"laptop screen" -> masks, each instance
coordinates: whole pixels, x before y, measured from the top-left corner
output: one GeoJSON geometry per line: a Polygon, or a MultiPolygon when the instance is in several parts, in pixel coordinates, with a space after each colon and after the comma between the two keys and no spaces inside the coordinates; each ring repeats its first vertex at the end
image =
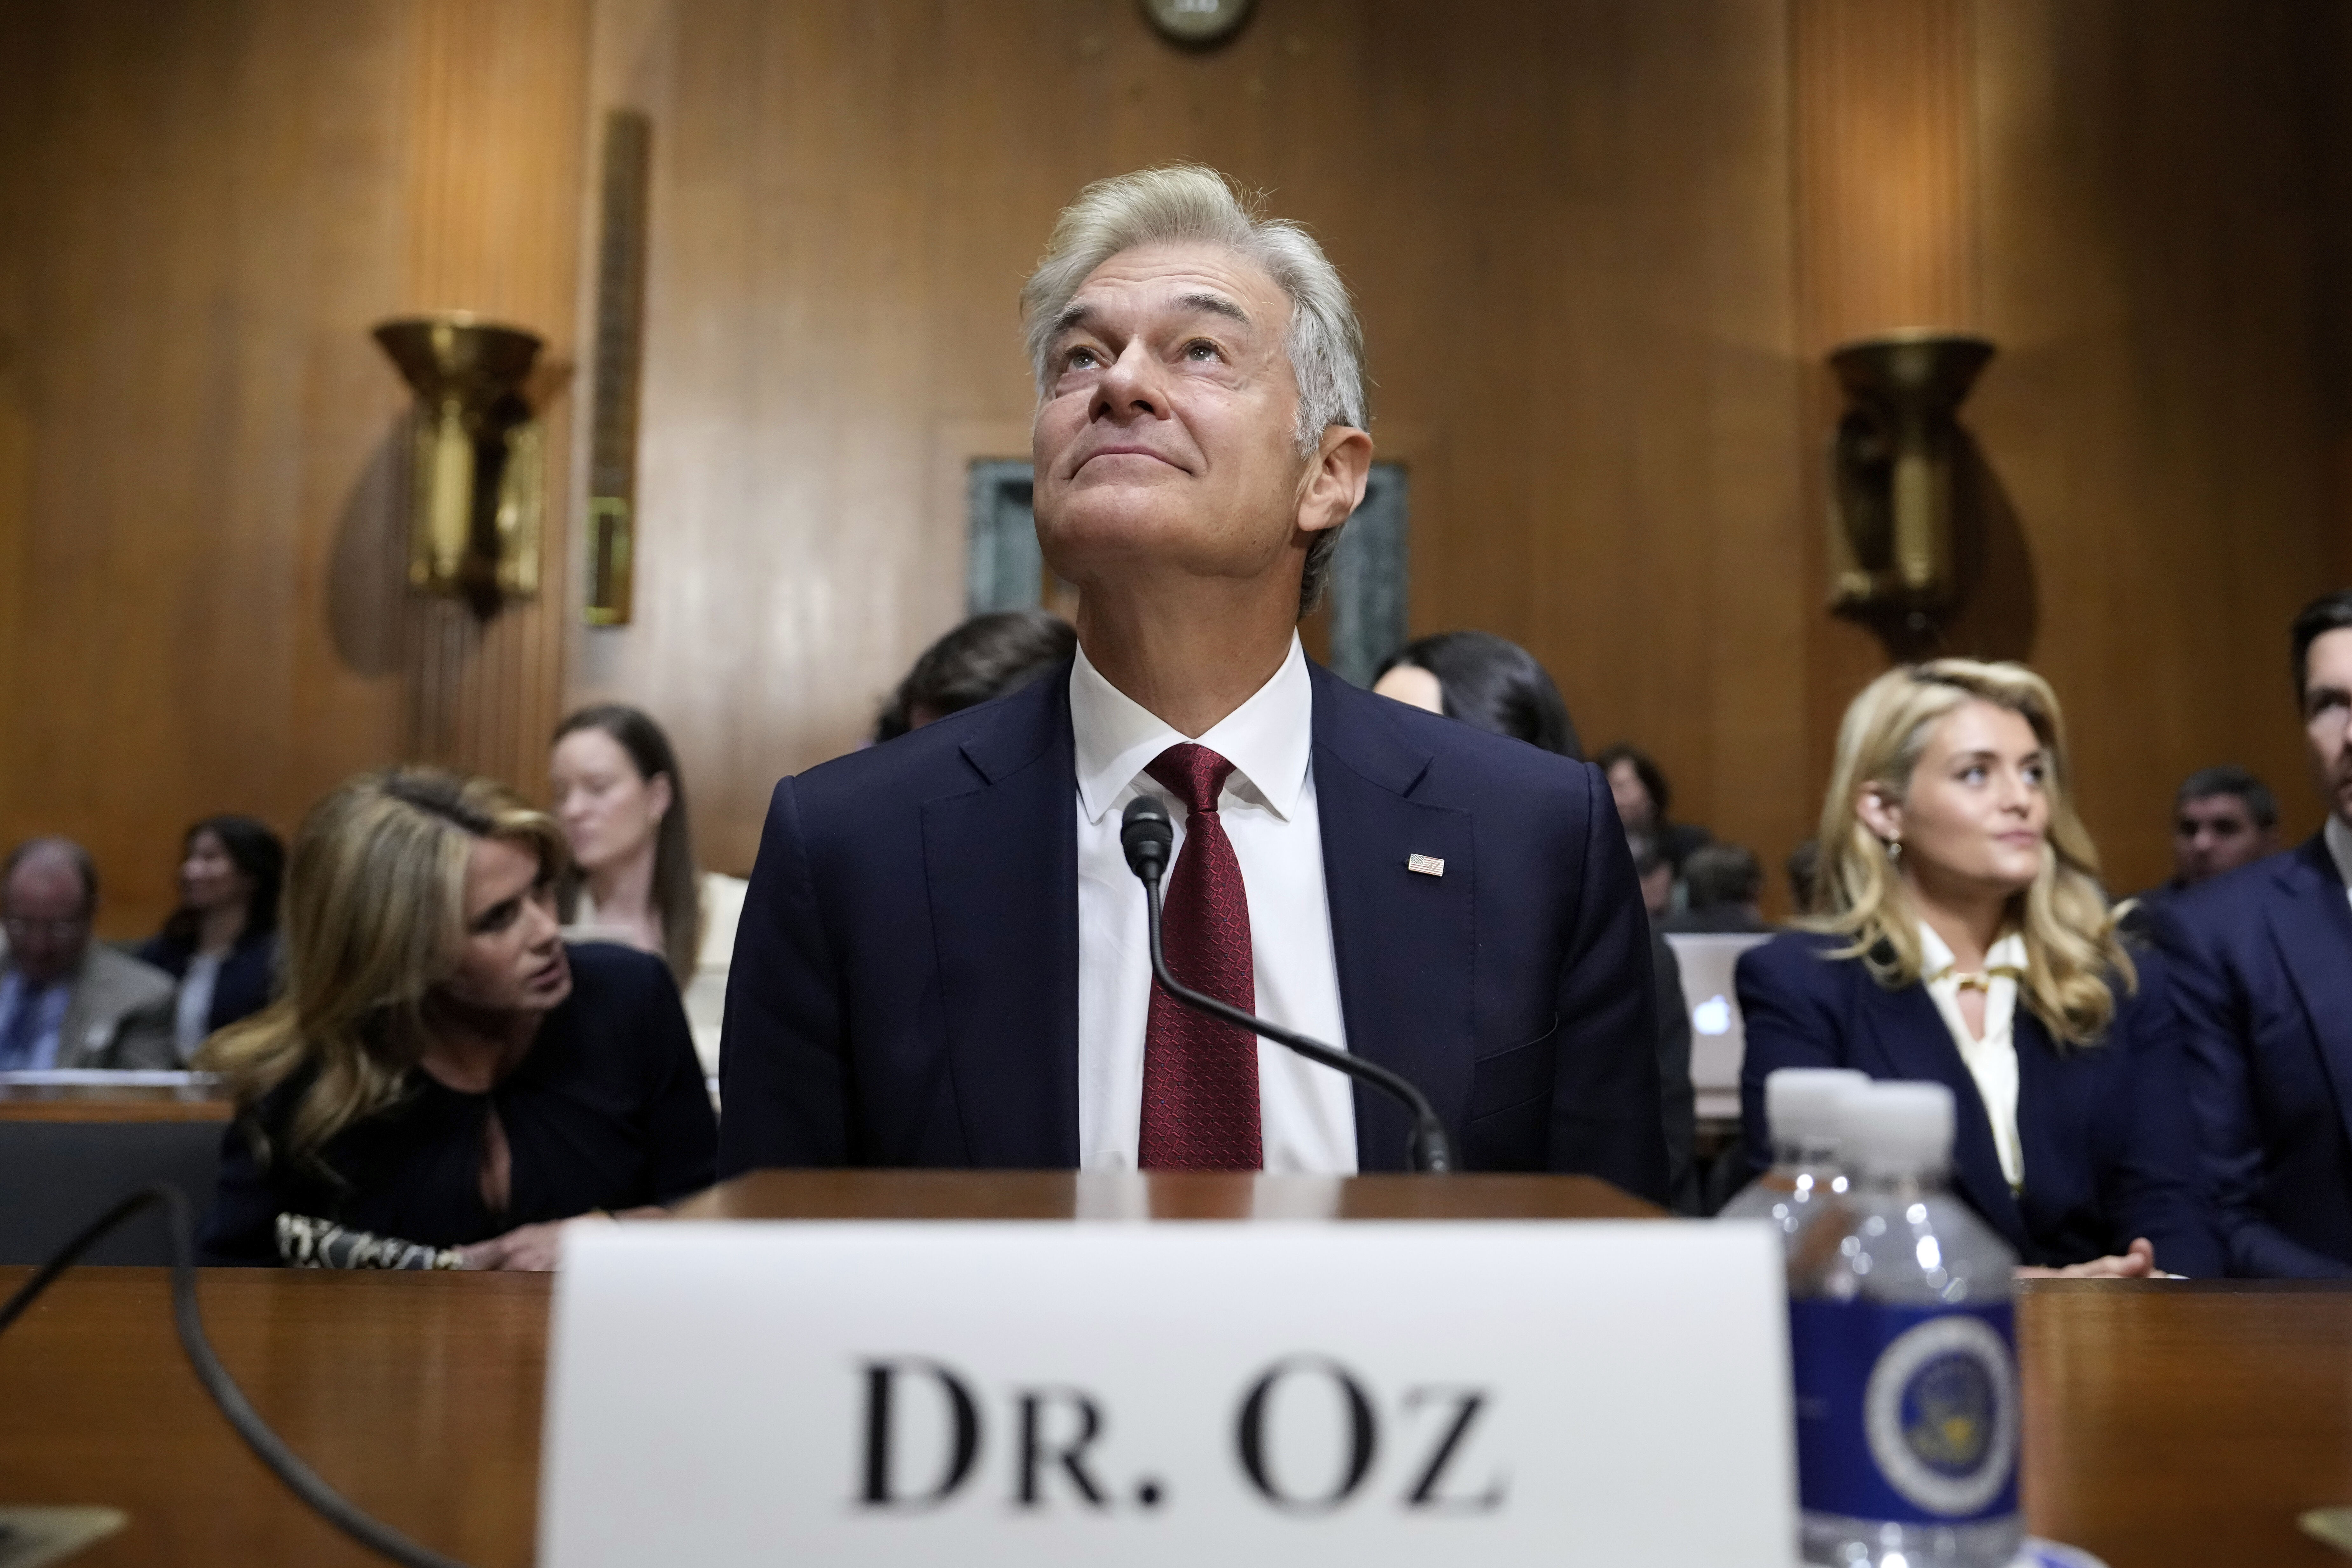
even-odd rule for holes
{"type": "Polygon", "coordinates": [[[1733,978],[1738,956],[1770,938],[1766,934],[1669,934],[1664,937],[1677,958],[1685,1009],[1692,1029],[1691,1071],[1700,1118],[1734,1119],[1739,1114],[1738,1096],[1739,1074],[1744,1051],[1744,1030],[1733,978]]]}

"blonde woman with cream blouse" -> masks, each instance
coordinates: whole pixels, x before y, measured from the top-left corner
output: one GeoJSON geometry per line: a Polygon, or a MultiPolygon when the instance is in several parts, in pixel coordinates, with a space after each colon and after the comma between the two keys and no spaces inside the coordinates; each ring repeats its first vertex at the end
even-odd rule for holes
{"type": "Polygon", "coordinates": [[[708,1075],[716,1073],[730,962],[747,884],[741,878],[697,872],[684,783],[672,747],[660,727],[640,710],[617,704],[583,708],[565,719],[553,737],[551,762],[552,810],[570,848],[572,867],[558,888],[560,912],[568,939],[614,942],[665,957],[683,996],[698,1054],[708,1075]]]}
{"type": "Polygon", "coordinates": [[[1751,1164],[1769,1154],[1761,1112],[1764,1076],[1785,1066],[1848,1066],[1878,1079],[1939,1081],[1953,1090],[1958,1108],[1953,1185],[2032,1266],[2085,1275],[2221,1274],[2222,1260],[2183,1092],[2177,1026],[2159,955],[2126,945],[2096,878],[2096,853],[2072,805],[2063,718],[2051,687],[2022,665],[1948,659],[1888,672],[1848,707],[1820,828],[1822,863],[1811,929],[1784,934],[1743,957],[1737,977],[1747,1036],[1742,1096],[1751,1164]]]}

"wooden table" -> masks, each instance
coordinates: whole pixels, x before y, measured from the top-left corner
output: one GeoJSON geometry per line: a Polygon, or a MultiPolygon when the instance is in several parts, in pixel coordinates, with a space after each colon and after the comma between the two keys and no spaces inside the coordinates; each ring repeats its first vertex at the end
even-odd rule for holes
{"type": "Polygon", "coordinates": [[[191,1121],[228,1122],[233,1113],[233,1100],[216,1085],[166,1087],[130,1085],[33,1085],[0,1082],[0,1121],[67,1121],[77,1122],[191,1121]]]}
{"type": "MultiPolygon", "coordinates": [[[[2027,1286],[2020,1312],[2026,1414],[2025,1502],[2034,1530],[2096,1551],[2115,1568],[2320,1567],[2347,1561],[2299,1535],[2294,1517],[2305,1507],[2352,1502],[2352,1291],[2215,1284],[2050,1282],[2027,1286]]],[[[546,1276],[344,1275],[220,1270],[206,1273],[203,1300],[215,1345],[261,1411],[319,1469],[364,1508],[478,1568],[526,1564],[532,1553],[549,1291],[546,1276]]],[[[132,1515],[128,1530],[74,1560],[75,1566],[373,1563],[284,1494],[223,1423],[183,1364],[170,1327],[166,1278],[157,1270],[122,1270],[68,1275],[0,1343],[0,1502],[112,1504],[132,1515]]],[[[1329,1202],[1340,1217],[1440,1218],[1465,1212],[1533,1218],[1652,1212],[1601,1184],[1535,1177],[1367,1178],[1296,1186],[1245,1177],[1158,1177],[1104,1183],[1061,1175],[767,1174],[719,1187],[691,1206],[705,1216],[1060,1218],[1083,1211],[1215,1218],[1329,1202]]],[[[26,1271],[0,1270],[0,1291],[12,1290],[26,1271]]]]}

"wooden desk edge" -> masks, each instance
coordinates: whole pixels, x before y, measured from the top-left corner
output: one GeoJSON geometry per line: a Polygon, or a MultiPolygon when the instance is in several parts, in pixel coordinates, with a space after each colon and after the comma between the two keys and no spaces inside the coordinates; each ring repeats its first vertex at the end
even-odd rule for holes
{"type": "Polygon", "coordinates": [[[110,1097],[71,1094],[47,1095],[19,1091],[0,1093],[0,1122],[90,1123],[207,1122],[225,1124],[232,1119],[235,1108],[229,1098],[173,1098],[166,1095],[110,1097]]]}
{"type": "Polygon", "coordinates": [[[1075,1220],[1079,1219],[1651,1219],[1665,1218],[1665,1211],[1592,1176],[1540,1175],[1467,1175],[1443,1176],[1384,1174],[1340,1177],[1213,1172],[1129,1172],[798,1169],[756,1171],[728,1180],[677,1205],[676,1218],[700,1219],[1075,1220]]]}

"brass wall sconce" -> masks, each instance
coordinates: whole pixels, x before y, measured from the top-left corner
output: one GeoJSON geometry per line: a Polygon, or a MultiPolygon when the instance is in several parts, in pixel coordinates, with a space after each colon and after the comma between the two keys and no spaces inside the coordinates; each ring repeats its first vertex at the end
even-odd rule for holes
{"type": "Polygon", "coordinates": [[[539,591],[543,480],[541,430],[520,390],[535,365],[543,340],[522,329],[478,321],[464,312],[382,322],[373,334],[416,394],[409,581],[418,591],[462,598],[486,621],[508,600],[530,598],[539,591]]]}
{"type": "Polygon", "coordinates": [[[1978,337],[1913,330],[1846,343],[1828,357],[1850,405],[1837,428],[1832,452],[1832,609],[1916,640],[1957,603],[1960,588],[1956,569],[1956,458],[1966,437],[1956,423],[1956,413],[1996,347],[1978,337]]]}

